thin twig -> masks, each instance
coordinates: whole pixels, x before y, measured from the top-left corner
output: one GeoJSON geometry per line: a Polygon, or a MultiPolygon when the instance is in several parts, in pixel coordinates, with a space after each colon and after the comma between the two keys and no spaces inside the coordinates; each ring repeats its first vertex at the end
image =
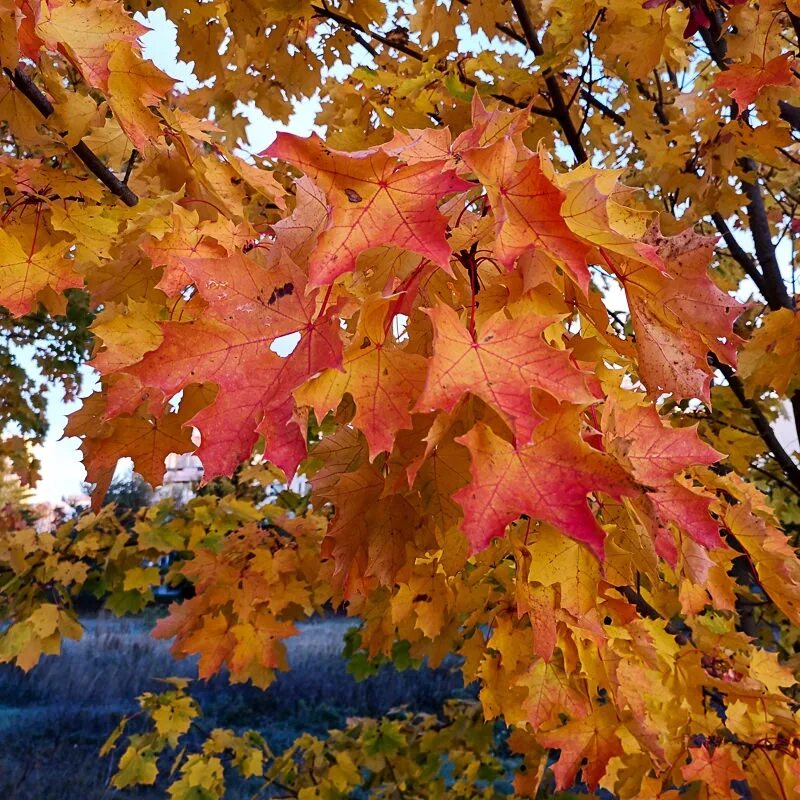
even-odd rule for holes
{"type": "MultiPolygon", "coordinates": [[[[353,34],[364,34],[355,38],[373,57],[378,53],[369,43],[361,40],[365,36],[409,57],[423,63],[427,58],[425,54],[421,52],[406,42],[391,38],[368,28],[340,13],[332,9],[314,4],[310,7],[316,14],[340,25],[353,34]]],[[[553,112],[549,109],[533,105],[522,101],[518,101],[504,94],[491,92],[490,96],[504,103],[520,109],[529,109],[531,113],[547,117],[553,117],[553,112]]],[[[462,73],[460,77],[461,81],[472,88],[478,88],[478,81],[462,73]]]]}
{"type": "Polygon", "coordinates": [[[131,153],[122,182],[127,185],[133,169],[136,159],[139,154],[137,149],[133,148],[131,153]]]}

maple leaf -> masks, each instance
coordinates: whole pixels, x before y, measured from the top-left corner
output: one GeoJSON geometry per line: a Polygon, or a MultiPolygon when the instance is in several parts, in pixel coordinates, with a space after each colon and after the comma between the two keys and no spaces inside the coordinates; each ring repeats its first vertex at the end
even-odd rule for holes
{"type": "Polygon", "coordinates": [[[391,450],[396,432],[411,427],[410,406],[421,390],[424,378],[425,361],[421,356],[410,353],[393,342],[387,314],[389,310],[389,301],[380,299],[371,305],[367,303],[362,310],[359,325],[352,344],[345,351],[341,371],[330,369],[294,392],[298,403],[312,405],[318,419],[323,419],[326,413],[337,408],[345,393],[349,393],[357,405],[353,422],[366,435],[371,459],[381,452],[391,450]]]}
{"type": "Polygon", "coordinates": [[[585,716],[591,711],[589,704],[582,694],[570,685],[568,680],[557,666],[542,660],[538,660],[515,683],[528,689],[528,695],[522,707],[533,730],[539,730],[558,721],[559,714],[567,714],[576,720],[585,716]]]}
{"type": "Polygon", "coordinates": [[[453,143],[452,148],[453,152],[462,153],[484,147],[488,147],[508,139],[521,144],[521,136],[528,126],[528,114],[526,110],[516,111],[509,111],[502,109],[487,110],[479,92],[475,91],[472,96],[471,107],[471,115],[472,125],[458,136],[453,143]]]}
{"type": "Polygon", "coordinates": [[[474,339],[460,322],[457,314],[450,306],[438,305],[427,311],[433,325],[434,335],[434,351],[429,363],[424,390],[414,410],[424,412],[438,410],[450,412],[467,392],[472,392],[497,409],[515,433],[519,445],[529,441],[531,433],[540,419],[531,402],[531,388],[543,389],[562,402],[589,403],[593,398],[586,381],[586,375],[579,370],[567,352],[558,350],[545,342],[542,334],[557,318],[525,315],[518,319],[507,319],[502,311],[494,315],[482,326],[480,333],[474,339]]]}
{"type": "Polygon", "coordinates": [[[708,794],[709,800],[726,800],[731,797],[731,781],[743,781],[746,777],[737,760],[733,757],[732,748],[722,746],[712,749],[705,746],[690,748],[691,762],[681,767],[681,773],[684,779],[688,781],[701,780],[708,788],[708,794]]]}
{"type": "Polygon", "coordinates": [[[111,305],[105,308],[98,316],[92,325],[92,332],[104,346],[104,350],[96,354],[92,361],[92,366],[101,373],[109,373],[138,362],[148,352],[156,349],[164,338],[158,323],[161,308],[157,304],[132,300],[122,310],[111,305]]]}
{"type": "Polygon", "coordinates": [[[64,257],[71,242],[50,243],[39,249],[26,253],[18,239],[0,228],[0,304],[5,305],[14,316],[26,314],[35,309],[39,292],[48,287],[59,293],[68,288],[75,288],[83,286],[83,278],[74,270],[74,262],[64,257]]]}
{"type": "Polygon", "coordinates": [[[454,499],[463,506],[465,516],[463,527],[474,553],[486,547],[492,538],[502,536],[506,525],[524,513],[535,519],[550,522],[568,536],[586,545],[602,561],[604,533],[586,502],[589,492],[602,492],[616,498],[635,493],[635,487],[618,465],[607,456],[590,448],[577,434],[577,413],[567,410],[552,417],[535,429],[531,444],[515,447],[497,436],[486,424],[477,424],[470,432],[456,440],[468,447],[472,460],[472,483],[454,495],[454,499]]]}
{"type": "Polygon", "coordinates": [[[123,415],[101,427],[99,436],[85,435],[82,446],[88,481],[95,484],[93,495],[93,505],[97,510],[102,502],[120,458],[131,457],[136,471],[152,486],[160,485],[164,476],[166,457],[174,452],[180,454],[193,451],[195,446],[191,438],[191,430],[184,427],[187,421],[187,414],[167,411],[157,418],[123,415]]]}
{"type": "Polygon", "coordinates": [[[590,278],[587,263],[589,247],[574,235],[562,218],[560,211],[566,195],[547,177],[540,164],[545,155],[528,153],[521,157],[515,144],[507,138],[489,147],[465,151],[462,158],[486,189],[497,226],[495,252],[501,264],[509,270],[518,257],[529,250],[540,248],[566,270],[584,293],[588,292],[590,278]]]}
{"type": "Polygon", "coordinates": [[[716,88],[730,91],[731,97],[738,105],[740,117],[746,111],[748,106],[754,102],[763,89],[769,86],[786,86],[794,83],[794,75],[792,69],[794,57],[788,52],[764,62],[758,55],[752,54],[748,64],[736,64],[717,74],[713,84],[716,88]]]}
{"type": "Polygon", "coordinates": [[[776,604],[795,624],[800,624],[800,561],[784,534],[765,517],[755,513],[751,498],[727,510],[724,517],[725,523],[737,540],[753,560],[758,575],[776,604]]]}
{"type": "Polygon", "coordinates": [[[671,482],[676,474],[692,466],[701,465],[708,466],[720,460],[722,455],[699,439],[697,426],[680,428],[672,427],[652,406],[638,405],[635,397],[620,394],[619,399],[611,397],[604,407],[604,428],[606,432],[609,453],[615,456],[619,462],[628,464],[632,476],[643,485],[655,487],[671,482]]]}
{"type": "Polygon", "coordinates": [[[109,61],[117,51],[137,41],[148,29],[128,15],[116,0],[92,0],[92,3],[68,2],[47,2],[40,5],[41,12],[37,17],[35,31],[53,50],[57,48],[65,51],[90,85],[102,89],[108,89],[109,61]],[[112,41],[117,47],[108,46],[112,41]]]}
{"type": "Polygon", "coordinates": [[[190,422],[202,433],[198,455],[203,461],[206,479],[231,472],[241,460],[249,455],[260,432],[267,437],[267,456],[291,475],[305,454],[304,435],[291,419],[295,407],[290,393],[310,376],[341,363],[341,342],[336,325],[330,317],[315,318],[317,292],[304,296],[305,277],[294,265],[284,265],[269,270],[238,254],[225,259],[196,259],[183,262],[202,296],[210,303],[199,320],[162,323],[163,340],[160,346],[126,371],[145,387],[155,387],[168,398],[191,383],[215,383],[220,389],[214,401],[190,422]],[[269,347],[278,337],[301,332],[300,340],[287,358],[279,357],[269,347]],[[245,308],[248,312],[240,324],[231,324],[245,308]]]}
{"type": "Polygon", "coordinates": [[[392,140],[380,146],[382,150],[392,156],[396,157],[409,164],[431,161],[444,162],[451,157],[451,135],[448,128],[424,128],[423,129],[393,130],[392,140]]]}
{"type": "Polygon", "coordinates": [[[800,372],[800,315],[792,310],[785,308],[774,311],[767,315],[762,326],[756,330],[739,355],[739,373],[745,380],[747,386],[751,391],[770,387],[780,395],[786,395],[800,372]]]}
{"type": "Polygon", "coordinates": [[[714,240],[688,230],[673,237],[653,237],[658,246],[659,259],[665,266],[665,271],[660,271],[629,260],[610,261],[626,292],[639,355],[639,373],[649,389],[670,392],[681,398],[697,397],[708,402],[713,369],[708,364],[709,349],[730,365],[736,365],[736,348],[740,341],[733,329],[733,323],[742,311],[742,304],[716,286],[707,272],[714,240]]]}
{"type": "Polygon", "coordinates": [[[655,245],[643,241],[652,225],[653,217],[652,212],[635,209],[627,204],[633,190],[619,183],[620,170],[595,170],[587,164],[583,164],[566,174],[555,174],[550,177],[565,194],[560,214],[567,226],[577,237],[595,247],[642,264],[652,265],[656,270],[663,266],[655,245]]]}
{"type": "Polygon", "coordinates": [[[329,220],[311,256],[310,286],[319,286],[331,283],[340,275],[354,270],[357,256],[371,247],[392,244],[420,254],[448,271],[451,251],[445,237],[446,220],[436,206],[445,195],[470,189],[473,185],[459,178],[440,161],[424,161],[405,166],[382,150],[353,153],[331,150],[315,134],[305,140],[287,133],[279,133],[275,141],[262,155],[287,161],[302,169],[325,193],[329,207],[329,220]]]}
{"type": "Polygon", "coordinates": [[[141,244],[141,249],[150,259],[153,267],[164,267],[164,273],[158,284],[159,288],[170,296],[175,296],[194,281],[184,266],[187,262],[197,259],[225,258],[233,249],[234,229],[232,223],[226,221],[216,224],[200,220],[196,211],[189,211],[176,204],[170,216],[153,224],[150,237],[141,244]]]}
{"type": "Polygon", "coordinates": [[[677,480],[678,474],[694,466],[708,466],[720,460],[722,455],[699,439],[696,428],[674,428],[662,419],[652,406],[632,405],[634,398],[620,396],[619,400],[611,399],[604,410],[604,423],[607,451],[629,470],[630,474],[640,485],[648,487],[647,500],[655,506],[658,515],[664,523],[677,522],[693,539],[706,547],[720,547],[719,526],[708,514],[713,496],[704,496],[693,491],[677,480]]]}
{"type": "Polygon", "coordinates": [[[156,142],[162,133],[159,120],[147,107],[156,105],[173,89],[174,81],[151,63],[143,59],[130,47],[120,46],[115,48],[108,62],[109,74],[108,79],[109,103],[120,125],[136,148],[143,151],[152,143],[156,142]]]}
{"type": "Polygon", "coordinates": [[[583,780],[591,791],[595,789],[605,773],[609,761],[615,756],[620,756],[623,752],[622,743],[617,733],[620,727],[615,711],[610,705],[596,707],[591,714],[582,719],[574,720],[553,731],[538,734],[536,738],[543,747],[560,749],[560,755],[552,770],[556,778],[556,789],[563,790],[572,786],[580,768],[583,780]]]}

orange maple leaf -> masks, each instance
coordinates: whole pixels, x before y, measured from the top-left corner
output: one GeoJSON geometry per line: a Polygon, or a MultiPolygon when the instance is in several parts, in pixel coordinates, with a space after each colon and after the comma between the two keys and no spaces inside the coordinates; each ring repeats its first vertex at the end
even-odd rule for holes
{"type": "Polygon", "coordinates": [[[528,250],[540,248],[566,270],[585,294],[588,290],[590,278],[587,263],[589,247],[572,233],[559,212],[566,195],[549,180],[541,166],[544,155],[526,152],[521,156],[516,145],[509,139],[504,139],[489,147],[469,150],[463,154],[463,159],[486,189],[496,223],[497,233],[495,252],[500,263],[509,270],[517,258],[528,250]]]}
{"type": "Polygon", "coordinates": [[[331,150],[316,134],[306,139],[280,132],[276,140],[262,155],[284,160],[302,169],[325,193],[329,207],[327,224],[311,256],[310,286],[319,286],[331,283],[340,275],[354,270],[357,256],[372,247],[390,244],[419,253],[449,272],[451,250],[445,237],[447,221],[437,208],[439,201],[446,195],[470,189],[474,186],[460,178],[440,160],[426,161],[405,165],[381,149],[353,153],[331,150]]]}
{"type": "Polygon", "coordinates": [[[616,260],[603,250],[606,262],[617,274],[626,292],[639,355],[639,372],[649,390],[670,392],[682,399],[697,397],[708,402],[713,371],[707,360],[709,349],[730,365],[736,365],[736,349],[741,340],[733,331],[733,324],[743,308],[741,303],[717,287],[709,276],[708,267],[715,239],[687,231],[672,237],[652,236],[664,271],[628,259],[616,260]]]}
{"type": "Polygon", "coordinates": [[[164,475],[166,457],[173,453],[181,454],[193,451],[195,446],[191,438],[191,429],[184,427],[187,421],[187,412],[172,413],[168,409],[159,417],[123,415],[105,424],[98,432],[99,436],[86,435],[82,446],[88,481],[96,485],[93,494],[93,506],[96,510],[102,502],[120,458],[129,457],[133,460],[134,468],[152,486],[161,485],[164,475]]]}
{"type": "Polygon", "coordinates": [[[791,85],[795,79],[792,70],[794,56],[788,52],[764,62],[759,56],[752,54],[748,64],[735,64],[716,76],[714,83],[715,88],[729,90],[732,98],[738,105],[740,116],[752,104],[763,89],[769,86],[784,86],[791,85]]]}
{"type": "Polygon", "coordinates": [[[341,363],[341,343],[338,326],[329,315],[317,319],[317,292],[305,294],[305,275],[289,263],[268,270],[249,258],[237,255],[224,259],[197,259],[183,263],[202,297],[209,303],[198,320],[162,323],[164,338],[160,346],[126,371],[146,387],[156,388],[168,398],[191,383],[215,383],[220,389],[213,403],[190,422],[199,429],[203,440],[197,454],[203,460],[206,478],[230,473],[241,460],[249,455],[259,433],[267,435],[267,456],[288,473],[293,473],[305,452],[304,436],[291,419],[294,407],[290,392],[314,374],[341,363]],[[300,340],[288,357],[282,358],[269,349],[278,337],[300,332],[300,340]]]}
{"type": "Polygon", "coordinates": [[[738,762],[732,757],[732,748],[723,746],[712,749],[702,746],[689,749],[692,761],[681,768],[681,773],[684,779],[688,781],[700,780],[705,783],[708,788],[708,794],[709,800],[728,800],[732,794],[731,782],[744,780],[746,776],[738,762]]]}
{"type": "Polygon", "coordinates": [[[502,311],[490,317],[474,340],[451,307],[440,304],[427,311],[434,328],[434,352],[429,362],[425,388],[414,410],[424,412],[438,410],[451,411],[466,393],[471,392],[496,408],[514,432],[519,445],[527,442],[540,417],[534,410],[531,401],[531,388],[543,389],[558,400],[576,403],[590,403],[593,398],[588,388],[585,374],[580,371],[568,353],[548,345],[541,335],[548,326],[557,321],[556,317],[539,317],[529,314],[517,319],[507,319],[502,311]]]}
{"type": "Polygon", "coordinates": [[[594,790],[605,773],[608,763],[612,757],[623,755],[622,742],[616,733],[620,725],[614,706],[606,705],[594,709],[593,713],[585,718],[571,721],[562,727],[552,731],[538,734],[536,738],[543,747],[560,749],[560,757],[552,768],[556,781],[556,789],[561,790],[569,788],[574,782],[580,768],[582,777],[590,790],[594,790]]]}
{"type": "Polygon", "coordinates": [[[313,407],[318,419],[322,419],[328,411],[335,410],[346,392],[351,395],[357,406],[353,422],[366,435],[371,459],[381,452],[391,450],[397,431],[411,427],[410,407],[421,391],[425,372],[425,358],[408,352],[393,341],[386,320],[389,302],[381,298],[362,309],[360,323],[352,344],[345,353],[341,371],[330,368],[317,378],[295,391],[295,396],[299,403],[313,407]]]}
{"type": "Polygon", "coordinates": [[[578,435],[580,424],[577,412],[569,408],[554,416],[535,429],[531,444],[515,448],[481,422],[456,441],[468,447],[472,458],[472,483],[455,494],[454,498],[464,510],[463,528],[474,552],[485,548],[493,538],[503,536],[506,525],[523,514],[551,523],[573,539],[584,543],[602,561],[605,534],[588,506],[587,495],[591,492],[603,492],[615,498],[636,493],[635,486],[616,463],[608,456],[589,447],[578,435]]]}

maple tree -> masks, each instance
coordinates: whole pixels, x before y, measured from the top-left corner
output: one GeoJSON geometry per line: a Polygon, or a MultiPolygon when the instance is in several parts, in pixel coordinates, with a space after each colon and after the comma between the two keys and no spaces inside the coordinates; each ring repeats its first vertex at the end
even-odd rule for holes
{"type": "MultiPolygon", "coordinates": [[[[0,608],[9,624],[0,637],[0,658],[27,669],[81,631],[72,604],[79,592],[92,589],[120,614],[141,610],[159,576],[146,560],[180,551],[171,575],[194,584],[194,597],[175,605],[154,633],[174,640],[175,655],[199,654],[201,678],[227,667],[232,680],[267,686],[286,664],[284,643],[299,622],[334,602],[361,619],[360,640],[367,659],[391,658],[400,641],[414,660],[459,656],[464,679],[479,686],[479,707],[449,710],[451,722],[365,722],[325,743],[309,740],[269,762],[254,736],[215,730],[201,752],[182,754],[171,797],[223,796],[223,752],[247,776],[263,775],[300,797],[345,796],[359,786],[380,796],[397,769],[421,796],[493,796],[490,786],[446,786],[409,766],[420,751],[448,750],[465,775],[494,774],[483,722],[502,718],[520,764],[514,786],[521,796],[580,784],[625,798],[797,797],[800,624],[800,469],[785,430],[800,427],[799,327],[793,258],[800,218],[799,6],[795,0],[616,0],[612,3],[440,2],[171,2],[159,0],[0,0],[2,230],[0,236],[0,304],[20,332],[35,317],[89,324],[99,388],[70,420],[95,489],[96,511],[43,536],[17,524],[0,536],[0,608]],[[181,510],[157,505],[127,529],[100,502],[123,455],[155,486],[172,452],[197,452],[209,479],[237,474],[222,497],[200,497],[181,510]],[[197,86],[180,87],[142,55],[143,15],[156,9],[175,25],[180,58],[191,63],[197,86]],[[247,106],[286,124],[298,99],[318,97],[321,135],[282,134],[262,153],[247,152],[247,106]],[[267,503],[266,486],[301,473],[310,479],[311,495],[267,503]]],[[[128,739],[115,784],[154,783],[160,753],[177,746],[198,712],[179,683],[163,696],[143,696],[155,730],[128,739]]]]}

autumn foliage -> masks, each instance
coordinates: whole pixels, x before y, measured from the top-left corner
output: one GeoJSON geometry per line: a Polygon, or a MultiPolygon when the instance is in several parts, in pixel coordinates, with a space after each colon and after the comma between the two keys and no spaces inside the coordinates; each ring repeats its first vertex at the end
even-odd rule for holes
{"type": "MultiPolygon", "coordinates": [[[[0,638],[0,659],[28,668],[80,631],[71,601],[90,586],[120,612],[140,610],[158,577],[142,560],[181,551],[175,572],[194,585],[194,597],[174,605],[154,635],[174,640],[175,655],[198,654],[201,678],[227,668],[231,679],[266,686],[286,664],[284,643],[300,621],[332,603],[362,620],[361,639],[369,657],[391,656],[397,641],[434,665],[455,653],[467,682],[478,682],[481,724],[454,705],[444,729],[424,718],[465,769],[484,734],[483,720],[503,719],[520,762],[515,791],[534,797],[541,786],[603,788],[622,798],[796,798],[800,777],[798,715],[800,470],[786,430],[800,426],[800,334],[791,260],[800,201],[797,55],[800,9],[794,0],[623,0],[608,3],[438,2],[161,2],[0,0],[2,230],[0,234],[0,301],[12,317],[63,315],[78,289],[94,312],[92,361],[101,385],[69,422],[68,433],[80,437],[97,513],[44,536],[23,528],[0,537],[0,607],[11,623],[0,638]],[[167,454],[191,452],[202,460],[206,481],[238,475],[228,496],[196,501],[178,515],[149,514],[128,532],[98,508],[119,458],[128,456],[150,484],[161,484],[167,454]],[[163,8],[199,84],[181,88],[141,54],[142,14],[163,8]],[[285,123],[296,100],[317,93],[325,135],[281,132],[262,153],[246,152],[245,104],[285,123]],[[286,482],[299,472],[310,479],[311,493],[292,506],[253,500],[241,486],[286,482]]],[[[163,699],[144,698],[156,727],[124,750],[117,786],[155,781],[157,755],[190,728],[192,703],[178,684],[163,699]]],[[[186,757],[171,796],[222,796],[222,752],[252,776],[266,770],[251,741],[233,737],[186,757]]],[[[300,797],[347,797],[364,765],[392,783],[384,761],[345,763],[347,736],[330,742],[341,770],[297,778],[288,759],[270,767],[300,797]]],[[[379,723],[364,722],[351,747],[364,755],[379,723]]],[[[432,797],[446,789],[414,772],[407,780],[432,797]]],[[[421,746],[401,723],[391,729],[410,751],[421,746]]],[[[308,741],[305,759],[323,758],[325,744],[308,741]]],[[[467,783],[454,796],[490,796],[467,783]]]]}

